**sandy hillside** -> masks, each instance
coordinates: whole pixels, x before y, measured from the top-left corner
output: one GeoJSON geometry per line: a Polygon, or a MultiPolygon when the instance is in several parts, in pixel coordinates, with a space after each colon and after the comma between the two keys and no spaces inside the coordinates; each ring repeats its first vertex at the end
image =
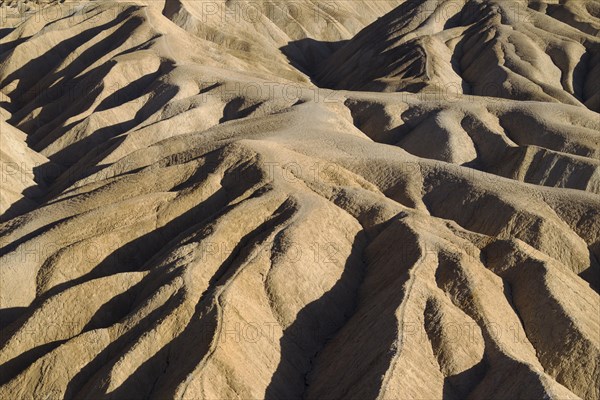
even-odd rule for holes
{"type": "Polygon", "coordinates": [[[0,0],[0,399],[399,399],[600,399],[600,3],[596,0],[536,1],[530,0],[325,1],[165,0],[63,2],[0,0]]]}

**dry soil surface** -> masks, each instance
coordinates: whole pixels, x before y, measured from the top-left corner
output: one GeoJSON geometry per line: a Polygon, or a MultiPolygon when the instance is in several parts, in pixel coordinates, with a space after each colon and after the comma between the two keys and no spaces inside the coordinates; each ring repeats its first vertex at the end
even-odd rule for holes
{"type": "Polygon", "coordinates": [[[457,399],[600,399],[600,3],[596,0],[536,1],[519,0],[333,1],[158,0],[69,2],[0,0],[0,173],[0,398],[5,399],[457,399]]]}

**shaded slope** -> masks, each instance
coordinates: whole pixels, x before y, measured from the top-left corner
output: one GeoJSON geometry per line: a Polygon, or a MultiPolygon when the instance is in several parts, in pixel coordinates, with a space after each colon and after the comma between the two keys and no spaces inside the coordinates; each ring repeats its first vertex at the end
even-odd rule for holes
{"type": "MultiPolygon", "coordinates": [[[[28,174],[24,186],[15,186],[7,205],[33,185],[39,185],[27,207],[4,215],[0,228],[0,397],[37,398],[49,395],[59,398],[474,398],[600,398],[598,360],[600,227],[598,184],[598,114],[585,106],[584,86],[569,93],[567,78],[559,94],[522,102],[519,96],[484,97],[454,93],[452,100],[433,93],[362,93],[319,89],[309,81],[311,50],[303,49],[295,69],[279,49],[291,40],[343,41],[392,7],[392,1],[370,5],[350,1],[327,13],[331,31],[309,21],[262,18],[256,43],[246,44],[252,23],[231,24],[220,37],[218,16],[203,24],[197,2],[182,2],[99,3],[78,13],[56,13],[56,20],[39,22],[33,15],[3,37],[0,79],[9,136],[16,150],[5,150],[2,124],[2,158],[40,164],[41,180],[28,174]]],[[[554,39],[568,48],[572,36],[594,43],[595,7],[588,2],[583,15],[576,5],[538,7],[541,16],[562,21],[565,34],[554,39]]],[[[367,33],[396,20],[408,25],[392,35],[437,36],[419,29],[424,12],[416,10],[408,20],[395,9],[346,44],[355,47],[367,33]]],[[[496,27],[504,9],[473,3],[470,15],[496,27]]],[[[468,16],[460,15],[449,22],[478,41],[484,34],[458,22],[468,16]]],[[[463,75],[448,71],[438,82],[459,81],[463,75]]],[[[421,62],[423,54],[407,48],[400,54],[421,62]]],[[[499,25],[529,26],[507,19],[499,25]]],[[[432,84],[420,75],[415,86],[432,84]]],[[[405,77],[392,84],[407,89],[405,77]]],[[[445,55],[435,58],[444,72],[445,55]]],[[[328,61],[343,60],[344,49],[328,61]]],[[[300,2],[310,12],[315,2],[300,2]]]]}
{"type": "Polygon", "coordinates": [[[524,100],[533,100],[586,106],[599,113],[598,93],[600,41],[594,26],[600,25],[598,17],[586,11],[579,13],[575,23],[571,9],[594,9],[596,1],[569,1],[567,6],[546,5],[546,13],[530,8],[541,2],[517,1],[431,1],[407,1],[378,21],[362,31],[319,68],[318,81],[325,86],[338,89],[387,91],[407,90],[412,92],[431,91],[452,94],[459,93],[524,100]]]}

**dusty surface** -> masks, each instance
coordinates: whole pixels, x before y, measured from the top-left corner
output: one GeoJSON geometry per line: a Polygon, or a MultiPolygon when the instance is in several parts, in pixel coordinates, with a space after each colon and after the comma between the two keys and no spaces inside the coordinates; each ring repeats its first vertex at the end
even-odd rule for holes
{"type": "Polygon", "coordinates": [[[0,55],[1,210],[0,235],[0,398],[5,399],[508,399],[600,399],[600,43],[600,4],[596,1],[351,1],[329,2],[151,0],[130,2],[1,2],[0,55]]]}

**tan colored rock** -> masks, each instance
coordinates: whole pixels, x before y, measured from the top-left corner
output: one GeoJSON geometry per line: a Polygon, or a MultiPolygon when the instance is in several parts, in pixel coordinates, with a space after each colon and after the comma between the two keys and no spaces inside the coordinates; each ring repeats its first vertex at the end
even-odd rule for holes
{"type": "Polygon", "coordinates": [[[0,184],[0,398],[37,399],[189,399],[599,399],[600,277],[600,123],[599,115],[600,9],[594,0],[548,1],[508,0],[331,2],[140,0],[91,2],[7,1],[0,3],[0,184]]]}

